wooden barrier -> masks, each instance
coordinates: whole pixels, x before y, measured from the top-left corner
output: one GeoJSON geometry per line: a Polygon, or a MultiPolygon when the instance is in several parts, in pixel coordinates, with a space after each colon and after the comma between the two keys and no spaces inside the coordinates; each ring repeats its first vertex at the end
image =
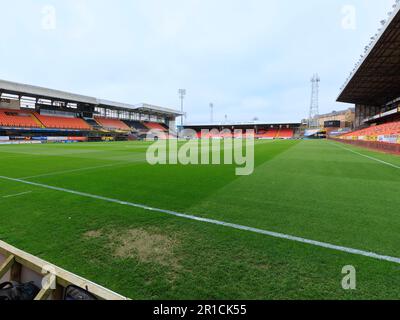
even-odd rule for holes
{"type": "Polygon", "coordinates": [[[28,282],[32,281],[41,289],[35,300],[61,300],[63,296],[63,292],[66,287],[70,285],[74,285],[86,290],[101,300],[128,300],[127,298],[81,277],[67,271],[30,254],[20,250],[0,240],[0,280],[5,281],[28,282]]]}

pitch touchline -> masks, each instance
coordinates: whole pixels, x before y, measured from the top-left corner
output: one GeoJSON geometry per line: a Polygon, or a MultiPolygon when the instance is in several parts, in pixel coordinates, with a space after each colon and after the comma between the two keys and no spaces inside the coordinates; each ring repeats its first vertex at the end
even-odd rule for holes
{"type": "Polygon", "coordinates": [[[400,169],[400,166],[398,166],[394,164],[384,161],[374,157],[363,154],[353,150],[334,143],[331,144],[337,147],[348,151],[358,155],[369,159],[375,161],[392,167],[398,169],[400,169]]]}
{"type": "Polygon", "coordinates": [[[129,206],[155,212],[164,213],[170,215],[187,219],[231,228],[265,235],[276,238],[288,240],[320,247],[352,254],[400,264],[400,258],[393,257],[347,247],[339,246],[328,243],[316,241],[299,237],[289,235],[255,228],[232,223],[225,222],[217,220],[199,217],[168,210],[161,209],[139,204],[91,194],[58,187],[32,182],[19,179],[2,176],[0,176],[0,179],[17,182],[29,185],[48,189],[67,193],[95,199],[117,204],[129,206]]]}

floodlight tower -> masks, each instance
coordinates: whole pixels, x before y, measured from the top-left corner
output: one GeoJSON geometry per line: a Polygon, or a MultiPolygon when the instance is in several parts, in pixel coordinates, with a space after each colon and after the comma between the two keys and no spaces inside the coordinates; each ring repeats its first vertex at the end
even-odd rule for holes
{"type": "Polygon", "coordinates": [[[184,121],[184,100],[187,93],[186,89],[179,89],[178,92],[181,102],[181,111],[182,115],[181,120],[181,129],[183,129],[184,121]]]}
{"type": "Polygon", "coordinates": [[[314,74],[311,80],[312,86],[312,90],[311,101],[309,117],[309,128],[317,128],[318,126],[318,121],[317,117],[319,114],[319,85],[321,80],[318,74],[314,74]]]}
{"type": "Polygon", "coordinates": [[[213,124],[214,120],[214,104],[212,103],[210,103],[210,116],[211,124],[213,124]]]}

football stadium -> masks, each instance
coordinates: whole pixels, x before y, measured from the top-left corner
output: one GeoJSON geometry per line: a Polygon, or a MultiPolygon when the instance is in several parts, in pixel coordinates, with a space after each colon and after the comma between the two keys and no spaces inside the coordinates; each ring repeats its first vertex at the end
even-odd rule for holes
{"type": "MultiPolygon", "coordinates": [[[[400,7],[396,6],[339,92],[338,101],[347,104],[350,109],[294,122],[233,122],[193,124],[180,122],[186,113],[178,107],[158,106],[147,103],[131,104],[0,79],[0,283],[34,283],[35,300],[55,300],[76,295],[72,289],[83,290],[86,300],[279,300],[283,299],[318,300],[398,299],[400,292],[399,210],[400,206],[400,7]],[[169,160],[168,165],[148,163],[148,150],[156,144],[163,145],[166,153],[173,148],[208,145],[193,156],[209,161],[186,164],[169,160]],[[252,174],[237,175],[234,171],[245,164],[217,164],[210,160],[217,152],[221,159],[232,152],[232,144],[239,142],[245,145],[249,140],[254,144],[254,169],[252,174]],[[345,276],[356,274],[356,286],[345,276]]],[[[0,296],[6,295],[7,286],[2,286],[0,296]]]]}

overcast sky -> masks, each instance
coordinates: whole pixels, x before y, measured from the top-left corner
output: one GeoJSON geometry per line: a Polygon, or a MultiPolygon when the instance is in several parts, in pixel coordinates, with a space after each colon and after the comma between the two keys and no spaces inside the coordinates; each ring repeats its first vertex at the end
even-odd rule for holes
{"type": "Polygon", "coordinates": [[[310,80],[313,73],[318,72],[321,78],[320,113],[346,108],[351,105],[339,104],[335,102],[345,78],[393,5],[394,0],[119,0],[19,0],[15,1],[1,0],[0,79],[27,83],[129,103],[145,102],[178,109],[179,102],[177,92],[179,88],[187,88],[186,108],[189,123],[209,122],[209,102],[215,103],[215,121],[223,121],[225,113],[231,121],[250,121],[256,117],[265,122],[281,122],[298,121],[307,116],[310,103],[311,87],[310,80]]]}

